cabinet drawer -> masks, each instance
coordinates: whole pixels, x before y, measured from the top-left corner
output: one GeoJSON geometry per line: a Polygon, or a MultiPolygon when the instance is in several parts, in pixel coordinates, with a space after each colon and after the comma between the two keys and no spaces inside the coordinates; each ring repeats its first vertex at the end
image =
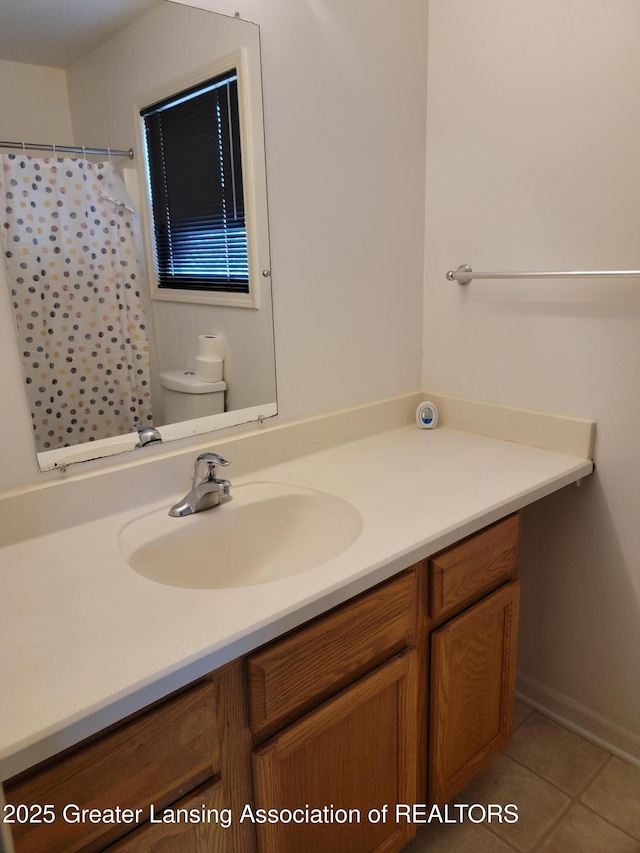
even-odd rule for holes
{"type": "Polygon", "coordinates": [[[250,713],[251,727],[254,734],[263,734],[307,711],[403,648],[413,643],[417,609],[417,566],[395,578],[366,593],[349,603],[299,629],[248,658],[247,664],[250,690],[250,713]]]}
{"type": "Polygon", "coordinates": [[[431,618],[436,619],[446,615],[451,615],[507,581],[515,577],[517,569],[520,520],[521,514],[517,513],[467,538],[460,543],[439,553],[429,561],[429,610],[431,618]]]}
{"type": "Polygon", "coordinates": [[[220,770],[219,747],[217,742],[213,682],[206,680],[82,746],[73,752],[7,784],[5,790],[7,801],[16,804],[53,804],[57,820],[50,824],[14,825],[13,830],[16,853],[48,853],[98,850],[132,830],[132,824],[100,822],[71,822],[64,819],[63,810],[73,804],[82,809],[114,810],[117,805],[124,809],[141,810],[137,824],[147,820],[151,802],[157,812],[208,780],[220,770]]]}
{"type": "Polygon", "coordinates": [[[229,827],[230,811],[225,803],[223,782],[219,781],[199,790],[171,807],[170,814],[162,813],[155,816],[156,821],[170,819],[174,822],[147,824],[131,833],[108,849],[108,853],[149,853],[149,851],[162,851],[162,853],[224,853],[229,850],[229,827]]]}

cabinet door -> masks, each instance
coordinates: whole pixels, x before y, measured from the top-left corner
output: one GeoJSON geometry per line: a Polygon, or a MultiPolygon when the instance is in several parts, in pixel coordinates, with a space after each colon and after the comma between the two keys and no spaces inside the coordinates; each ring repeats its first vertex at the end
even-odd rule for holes
{"type": "Polygon", "coordinates": [[[476,776],[508,743],[512,735],[515,692],[515,675],[520,582],[514,580],[447,623],[431,635],[431,691],[429,779],[429,801],[442,804],[448,801],[476,776]]]}
{"type": "Polygon", "coordinates": [[[254,774],[256,809],[285,811],[282,821],[257,825],[259,853],[299,853],[303,851],[331,851],[337,853],[388,853],[401,850],[415,832],[410,825],[394,823],[395,803],[415,802],[416,758],[416,652],[411,650],[395,657],[301,719],[254,751],[254,774]],[[333,822],[313,822],[314,814],[303,810],[328,808],[338,819],[333,822]],[[386,804],[390,807],[386,822],[369,820],[370,809],[380,809],[386,804]],[[300,822],[283,822],[294,809],[300,822]],[[347,822],[337,822],[347,816],[339,808],[349,815],[347,822]]]}

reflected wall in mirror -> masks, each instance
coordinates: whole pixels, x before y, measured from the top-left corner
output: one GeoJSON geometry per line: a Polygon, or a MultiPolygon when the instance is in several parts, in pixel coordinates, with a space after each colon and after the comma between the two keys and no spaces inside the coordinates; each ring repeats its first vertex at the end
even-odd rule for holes
{"type": "MultiPolygon", "coordinates": [[[[12,93],[8,107],[0,97],[0,140],[78,146],[79,154],[3,148],[0,199],[5,257],[41,470],[133,449],[139,441],[133,423],[158,427],[163,442],[273,415],[277,412],[261,87],[259,32],[257,25],[168,0],[140,0],[139,15],[105,40],[82,47],[64,68],[39,65],[44,52],[25,39],[23,54],[16,34],[8,39],[10,48],[0,43],[0,77],[12,93]],[[240,57],[242,160],[252,301],[228,304],[195,291],[163,293],[156,289],[141,109],[201,81],[228,56],[240,57]],[[90,155],[81,148],[134,149],[134,158],[90,155]],[[37,138],[26,136],[37,119],[37,138]]],[[[56,32],[70,34],[68,0],[50,0],[49,7],[58,7],[56,32]]],[[[46,34],[49,46],[56,42],[52,28],[46,34]]]]}

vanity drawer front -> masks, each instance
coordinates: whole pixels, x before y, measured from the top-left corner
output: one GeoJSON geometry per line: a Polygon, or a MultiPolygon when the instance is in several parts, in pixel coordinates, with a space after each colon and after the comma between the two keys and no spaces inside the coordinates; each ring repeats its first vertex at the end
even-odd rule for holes
{"type": "Polygon", "coordinates": [[[16,804],[53,804],[56,820],[49,824],[13,825],[16,853],[47,853],[100,850],[149,818],[149,807],[152,802],[156,812],[176,801],[220,772],[220,762],[215,713],[213,682],[208,679],[96,738],[73,752],[7,784],[5,791],[7,801],[16,804]],[[76,810],[71,805],[84,809],[114,810],[117,805],[124,809],[141,810],[136,823],[75,821],[76,810]]]}
{"type": "Polygon", "coordinates": [[[250,712],[251,728],[254,734],[272,733],[278,725],[293,720],[413,642],[417,615],[417,572],[423,566],[416,566],[326,615],[320,617],[248,658],[247,664],[250,692],[250,712]]]}
{"type": "Polygon", "coordinates": [[[229,850],[230,830],[225,826],[228,806],[226,803],[223,782],[219,781],[200,789],[171,807],[170,814],[160,813],[155,816],[154,821],[172,820],[172,822],[163,822],[149,823],[131,833],[108,849],[108,853],[148,853],[154,851],[165,853],[182,853],[202,851],[209,853],[224,853],[229,850]]]}
{"type": "Polygon", "coordinates": [[[429,610],[432,620],[453,614],[515,576],[517,571],[520,522],[520,514],[516,513],[482,530],[430,559],[429,564],[429,610]]]}

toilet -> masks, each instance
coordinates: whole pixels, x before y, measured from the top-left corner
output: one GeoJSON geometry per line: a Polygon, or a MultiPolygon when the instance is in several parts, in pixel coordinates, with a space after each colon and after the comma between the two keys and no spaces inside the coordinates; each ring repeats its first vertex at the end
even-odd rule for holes
{"type": "Polygon", "coordinates": [[[188,370],[179,370],[159,373],[164,409],[165,423],[175,423],[225,412],[225,399],[226,383],[222,381],[207,382],[197,378],[194,371],[188,370]]]}

